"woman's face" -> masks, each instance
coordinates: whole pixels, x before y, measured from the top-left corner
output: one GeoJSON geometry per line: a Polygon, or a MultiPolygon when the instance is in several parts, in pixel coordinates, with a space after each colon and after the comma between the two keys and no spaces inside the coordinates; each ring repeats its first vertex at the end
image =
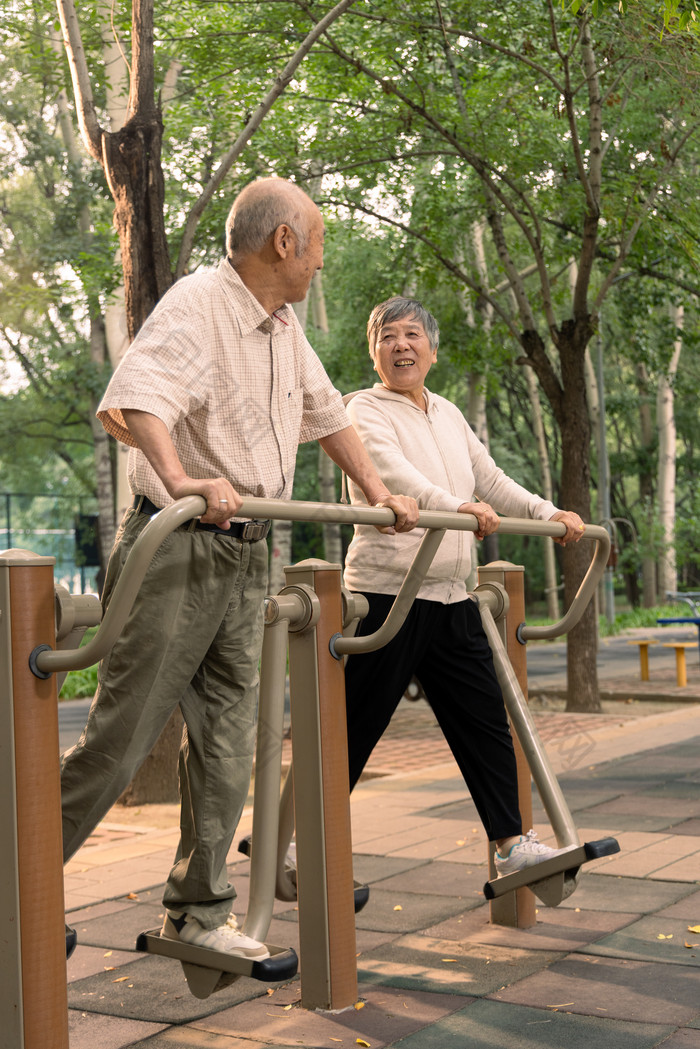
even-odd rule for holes
{"type": "Polygon", "coordinates": [[[391,391],[407,396],[422,408],[424,404],[423,393],[425,378],[431,366],[437,359],[437,349],[431,349],[429,340],[421,323],[414,318],[406,317],[383,325],[379,332],[374,353],[374,366],[384,386],[391,391]]]}

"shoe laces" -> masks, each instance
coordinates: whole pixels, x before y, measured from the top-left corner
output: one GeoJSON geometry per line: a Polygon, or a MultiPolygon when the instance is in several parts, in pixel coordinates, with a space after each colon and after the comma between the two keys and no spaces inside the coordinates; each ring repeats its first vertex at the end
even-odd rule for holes
{"type": "Polygon", "coordinates": [[[231,913],[225,923],[216,930],[225,935],[239,937],[243,935],[239,929],[237,919],[235,915],[231,913]]]}
{"type": "Polygon", "coordinates": [[[513,847],[519,849],[525,852],[532,853],[546,852],[550,851],[549,847],[540,842],[537,833],[532,828],[523,838],[523,840],[517,845],[513,847]]]}

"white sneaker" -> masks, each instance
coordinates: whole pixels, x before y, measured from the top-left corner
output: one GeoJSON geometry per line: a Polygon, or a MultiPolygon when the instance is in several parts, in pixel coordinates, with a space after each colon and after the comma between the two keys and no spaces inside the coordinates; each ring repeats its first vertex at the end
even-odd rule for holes
{"type": "Polygon", "coordinates": [[[166,915],[161,933],[162,937],[175,940],[227,954],[257,961],[269,958],[269,951],[265,945],[245,935],[239,930],[235,916],[231,914],[226,923],[212,930],[205,929],[195,918],[186,913],[170,911],[166,915]]]}
{"type": "Polygon", "coordinates": [[[494,856],[495,866],[499,877],[516,872],[535,865],[543,861],[577,848],[575,844],[562,849],[554,849],[539,842],[537,833],[531,829],[526,836],[521,836],[520,842],[511,847],[507,855],[502,857],[497,850],[494,856]]]}

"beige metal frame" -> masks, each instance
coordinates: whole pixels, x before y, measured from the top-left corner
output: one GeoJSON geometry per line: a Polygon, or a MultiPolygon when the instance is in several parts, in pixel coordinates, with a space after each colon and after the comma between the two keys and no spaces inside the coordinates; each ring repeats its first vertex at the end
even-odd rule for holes
{"type": "MultiPolygon", "coordinates": [[[[343,635],[343,604],[339,582],[339,567],[316,563],[293,569],[293,584],[268,602],[268,633],[262,687],[262,722],[258,748],[260,804],[256,798],[252,859],[255,883],[245,929],[260,939],[265,937],[272,913],[273,875],[278,887],[285,884],[284,858],[292,830],[289,814],[278,820],[281,748],[280,705],[283,689],[284,635],[289,632],[291,676],[302,684],[294,690],[292,714],[295,775],[295,796],[302,965],[302,1004],[309,1008],[343,1008],[351,1004],[356,987],[346,748],[342,745],[344,731],[342,656],[350,652],[369,651],[386,643],[399,630],[447,528],[475,532],[476,518],[456,513],[421,512],[418,524],[427,530],[418,554],[386,623],[373,635],[359,639],[343,635]],[[326,584],[332,575],[337,577],[331,588],[326,584]],[[345,750],[345,767],[337,756],[345,750]],[[322,589],[323,600],[311,591],[322,589]],[[341,746],[328,744],[334,736],[341,746]]],[[[99,631],[91,643],[80,650],[54,651],[48,636],[28,654],[33,672],[39,677],[90,665],[104,656],[118,636],[155,550],[170,532],[206,510],[204,499],[191,495],[154,516],[132,550],[99,631]]],[[[238,511],[241,517],[307,520],[385,525],[395,522],[389,509],[326,504],[246,499],[238,511]]],[[[519,638],[554,636],[573,627],[591,597],[607,561],[610,538],[605,529],[587,525],[582,538],[596,541],[596,550],[588,572],[570,609],[560,622],[547,629],[521,626],[519,638]]],[[[214,969],[202,953],[178,952],[178,944],[167,953],[181,957],[185,971],[210,968],[209,974],[192,972],[193,994],[208,994],[247,968],[234,963],[214,969]]],[[[557,523],[503,518],[498,530],[512,534],[562,536],[565,527],[557,523]]],[[[288,798],[292,789],[291,776],[284,790],[288,798]]]]}

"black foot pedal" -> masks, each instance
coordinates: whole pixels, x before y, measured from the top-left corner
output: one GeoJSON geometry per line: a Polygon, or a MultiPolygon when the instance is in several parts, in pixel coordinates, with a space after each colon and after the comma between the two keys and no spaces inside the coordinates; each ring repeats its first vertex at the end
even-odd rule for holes
{"type": "Polygon", "coordinates": [[[195,997],[203,998],[230,985],[243,975],[265,982],[278,982],[290,980],[296,975],[298,968],[298,958],[294,949],[267,944],[270,955],[267,959],[255,960],[226,954],[206,948],[184,943],[161,936],[160,929],[142,932],[137,938],[136,949],[143,952],[161,955],[181,962],[191,992],[195,997]]]}
{"type": "Polygon", "coordinates": [[[66,959],[70,958],[77,944],[77,934],[76,930],[70,927],[66,923],[65,927],[66,945],[66,959]]]}
{"type": "Polygon", "coordinates": [[[605,838],[595,841],[585,843],[559,855],[519,871],[486,882],[483,890],[486,898],[490,900],[525,886],[529,887],[546,906],[556,906],[571,895],[576,887],[581,866],[586,862],[619,852],[621,847],[615,838],[605,838]]]}

